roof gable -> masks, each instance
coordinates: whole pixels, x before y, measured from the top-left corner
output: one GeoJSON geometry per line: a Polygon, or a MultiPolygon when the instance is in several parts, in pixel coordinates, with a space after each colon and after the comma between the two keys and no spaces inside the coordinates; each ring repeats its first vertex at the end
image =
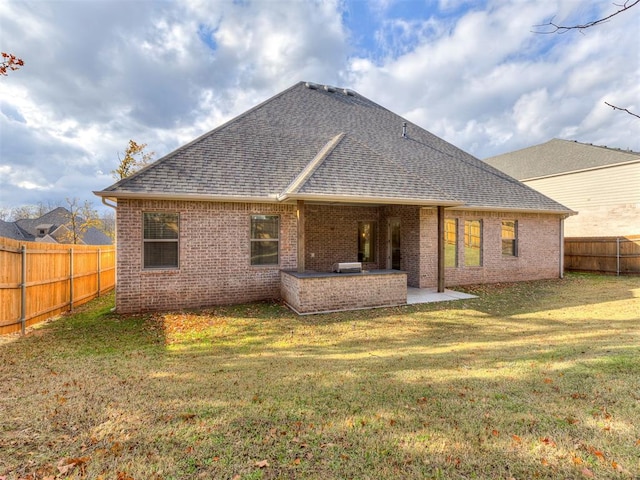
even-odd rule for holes
{"type": "Polygon", "coordinates": [[[231,201],[235,199],[265,201],[312,199],[332,201],[401,202],[423,205],[458,205],[470,208],[509,208],[567,213],[569,210],[418,126],[352,91],[300,82],[232,120],[162,158],[144,169],[96,194],[110,198],[170,198],[231,201]],[[403,123],[407,124],[406,136],[401,135],[403,123]]]}

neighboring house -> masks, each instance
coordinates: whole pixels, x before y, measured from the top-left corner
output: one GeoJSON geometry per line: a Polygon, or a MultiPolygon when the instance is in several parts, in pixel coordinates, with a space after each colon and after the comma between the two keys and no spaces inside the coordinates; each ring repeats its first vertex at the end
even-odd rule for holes
{"type": "Polygon", "coordinates": [[[562,222],[572,211],[399,116],[350,90],[301,82],[95,195],[117,204],[117,310],[123,312],[194,307],[281,298],[296,311],[304,313],[407,303],[407,286],[425,288],[478,283],[553,278],[562,275],[562,222]],[[365,273],[330,273],[342,262],[360,262],[365,273]]]}
{"type": "Polygon", "coordinates": [[[640,234],[640,153],[559,139],[553,139],[546,143],[489,158],[485,162],[572,209],[580,213],[565,223],[565,235],[569,237],[584,236],[619,236],[640,234]]]}
{"type": "MultiPolygon", "coordinates": [[[[65,207],[59,207],[35,219],[21,219],[14,222],[8,222],[0,221],[0,237],[12,238],[16,240],[42,242],[45,243],[70,243],[71,231],[69,227],[70,217],[71,213],[65,207]]],[[[82,236],[81,244],[90,245],[108,245],[113,244],[111,240],[105,233],[94,227],[89,227],[82,236]]]]}

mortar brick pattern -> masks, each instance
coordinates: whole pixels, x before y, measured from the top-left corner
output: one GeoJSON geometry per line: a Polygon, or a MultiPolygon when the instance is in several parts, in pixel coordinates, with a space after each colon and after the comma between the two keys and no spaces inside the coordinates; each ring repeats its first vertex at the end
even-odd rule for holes
{"type": "MultiPolygon", "coordinates": [[[[391,275],[383,280],[349,276],[339,279],[321,279],[306,283],[304,288],[284,284],[286,276],[281,277],[281,270],[296,269],[297,231],[295,206],[287,204],[135,200],[119,199],[117,220],[118,256],[117,308],[120,313],[200,307],[219,304],[230,304],[292,296],[284,299],[294,307],[304,301],[304,309],[335,310],[385,304],[398,304],[398,276],[391,275]],[[146,270],[142,269],[142,213],[146,211],[167,211],[180,213],[179,269],[146,270]],[[280,214],[280,264],[276,266],[250,266],[249,220],[252,214],[280,214]]],[[[447,218],[459,218],[458,268],[446,268],[446,286],[553,278],[559,277],[560,221],[556,215],[465,211],[448,209],[447,218]],[[460,238],[464,219],[481,219],[483,223],[483,267],[464,267],[464,248],[460,238]],[[518,257],[504,257],[501,248],[501,220],[518,220],[518,257]]],[[[435,209],[396,205],[377,207],[306,205],[306,269],[326,272],[337,261],[355,261],[357,257],[357,221],[374,220],[378,226],[378,263],[365,264],[365,269],[386,268],[388,218],[399,217],[401,222],[402,271],[402,283],[423,288],[437,286],[437,214],[435,209]]]]}
{"type": "Polygon", "coordinates": [[[401,305],[406,303],[407,294],[405,274],[401,272],[377,275],[350,275],[326,277],[297,278],[282,271],[281,279],[283,300],[300,313],[310,313],[387,306],[401,305]]]}
{"type": "Polygon", "coordinates": [[[295,206],[279,204],[222,203],[206,202],[130,200],[121,199],[118,204],[117,226],[118,238],[118,261],[117,310],[122,313],[197,307],[218,304],[231,304],[276,298],[280,296],[279,271],[283,269],[295,268],[297,251],[295,206]],[[179,269],[146,270],[142,269],[142,211],[177,211],[180,215],[179,269]],[[249,230],[251,214],[280,214],[280,264],[275,266],[250,266],[249,230]]]}
{"type": "MultiPolygon", "coordinates": [[[[482,212],[447,210],[446,218],[458,218],[458,267],[445,269],[445,282],[447,286],[488,283],[511,282],[559,277],[560,271],[559,257],[560,253],[560,220],[556,215],[523,213],[482,212]],[[462,239],[465,220],[482,220],[482,267],[464,267],[464,245],[462,239]],[[502,256],[501,237],[501,224],[502,220],[518,220],[518,257],[502,256]]],[[[422,287],[436,287],[435,265],[433,270],[422,272],[422,287]]],[[[427,219],[428,226],[426,231],[437,231],[437,217],[427,219]]],[[[437,234],[433,233],[428,246],[437,252],[437,234]]]]}

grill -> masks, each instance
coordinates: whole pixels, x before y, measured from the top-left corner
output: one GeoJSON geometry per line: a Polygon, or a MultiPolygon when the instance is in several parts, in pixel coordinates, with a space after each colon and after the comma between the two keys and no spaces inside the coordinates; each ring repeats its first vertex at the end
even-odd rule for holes
{"type": "Polygon", "coordinates": [[[339,273],[362,273],[362,262],[342,262],[340,263],[334,263],[332,267],[332,271],[339,273]]]}

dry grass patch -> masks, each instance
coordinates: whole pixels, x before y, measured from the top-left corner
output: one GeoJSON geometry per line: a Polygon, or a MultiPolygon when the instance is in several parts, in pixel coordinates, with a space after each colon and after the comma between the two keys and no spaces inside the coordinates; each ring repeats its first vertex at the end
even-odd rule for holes
{"type": "Polygon", "coordinates": [[[479,299],[299,318],[275,303],[128,317],[110,314],[111,298],[98,300],[82,310],[31,332],[27,337],[0,342],[2,395],[0,399],[0,478],[102,478],[106,479],[191,478],[263,479],[280,478],[492,478],[637,478],[640,474],[640,279],[573,275],[561,280],[469,288],[479,299]]]}

